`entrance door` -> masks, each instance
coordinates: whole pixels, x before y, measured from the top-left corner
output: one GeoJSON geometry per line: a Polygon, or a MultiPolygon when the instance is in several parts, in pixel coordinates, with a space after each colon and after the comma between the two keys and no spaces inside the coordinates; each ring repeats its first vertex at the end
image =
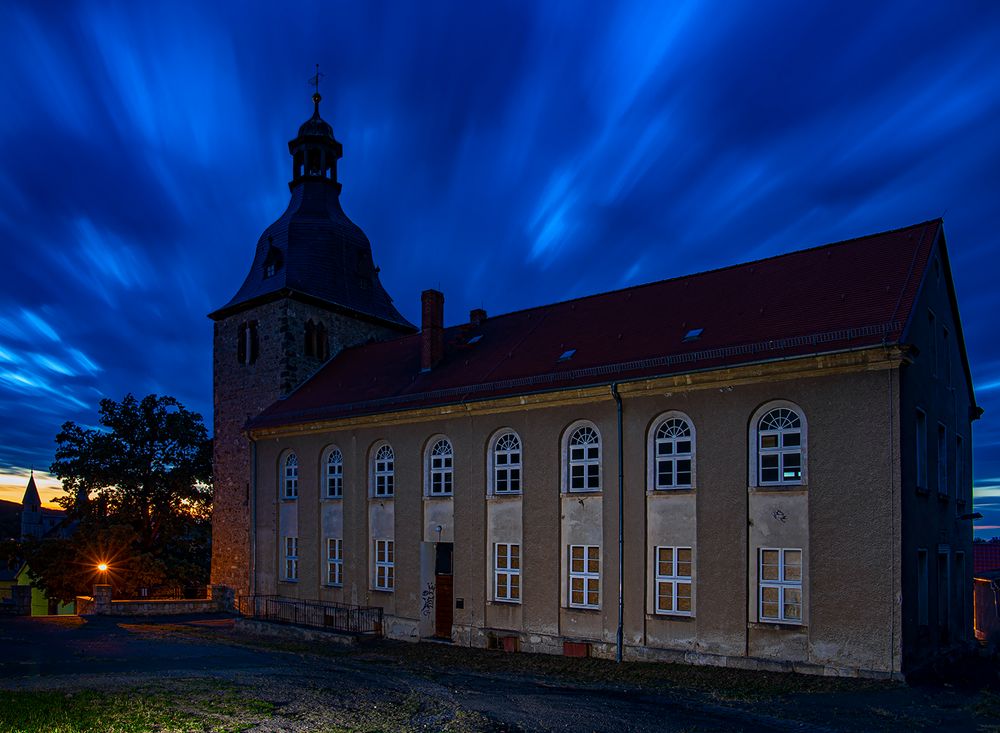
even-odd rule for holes
{"type": "Polygon", "coordinates": [[[440,638],[451,639],[454,612],[453,583],[453,543],[437,543],[435,561],[435,636],[440,638]]]}

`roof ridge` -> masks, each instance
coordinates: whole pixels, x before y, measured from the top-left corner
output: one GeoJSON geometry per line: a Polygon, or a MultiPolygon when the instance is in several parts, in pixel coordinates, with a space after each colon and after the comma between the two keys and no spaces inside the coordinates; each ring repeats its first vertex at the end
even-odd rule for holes
{"type": "MultiPolygon", "coordinates": [[[[637,284],[625,287],[532,306],[492,316],[487,320],[496,319],[560,305],[577,302],[609,295],[631,291],[675,281],[698,277],[754,265],[800,254],[848,244],[926,226],[933,223],[943,222],[943,218],[939,217],[914,224],[874,233],[817,245],[747,261],[710,269],[637,284]]],[[[446,330],[468,324],[458,323],[451,326],[446,326],[446,330]]]]}

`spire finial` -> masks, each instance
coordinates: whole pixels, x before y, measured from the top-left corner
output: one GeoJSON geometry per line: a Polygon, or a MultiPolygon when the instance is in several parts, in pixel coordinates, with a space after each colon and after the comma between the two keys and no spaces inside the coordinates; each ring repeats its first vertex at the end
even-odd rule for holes
{"type": "Polygon", "coordinates": [[[312,97],[315,105],[315,113],[317,117],[319,113],[318,111],[319,103],[322,98],[319,92],[319,86],[320,80],[324,75],[320,73],[318,62],[315,67],[316,71],[315,75],[308,80],[308,83],[314,86],[314,93],[312,97]]]}

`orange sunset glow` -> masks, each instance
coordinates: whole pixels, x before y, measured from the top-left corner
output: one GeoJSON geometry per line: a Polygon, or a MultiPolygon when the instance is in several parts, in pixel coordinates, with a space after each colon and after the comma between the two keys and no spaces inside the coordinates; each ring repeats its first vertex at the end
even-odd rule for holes
{"type": "MultiPolygon", "coordinates": [[[[30,471],[26,469],[7,469],[0,472],[0,499],[20,504],[24,495],[25,489],[29,479],[30,471]]],[[[46,472],[35,470],[34,475],[37,489],[44,507],[59,508],[54,499],[63,493],[59,481],[46,472]]]]}

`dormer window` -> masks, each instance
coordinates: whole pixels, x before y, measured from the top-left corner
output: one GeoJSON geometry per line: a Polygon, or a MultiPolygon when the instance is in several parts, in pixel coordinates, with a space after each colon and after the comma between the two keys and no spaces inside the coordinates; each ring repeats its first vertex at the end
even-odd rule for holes
{"type": "Polygon", "coordinates": [[[276,275],[283,265],[283,256],[281,251],[270,243],[267,255],[264,262],[264,279],[270,278],[276,275]]]}

